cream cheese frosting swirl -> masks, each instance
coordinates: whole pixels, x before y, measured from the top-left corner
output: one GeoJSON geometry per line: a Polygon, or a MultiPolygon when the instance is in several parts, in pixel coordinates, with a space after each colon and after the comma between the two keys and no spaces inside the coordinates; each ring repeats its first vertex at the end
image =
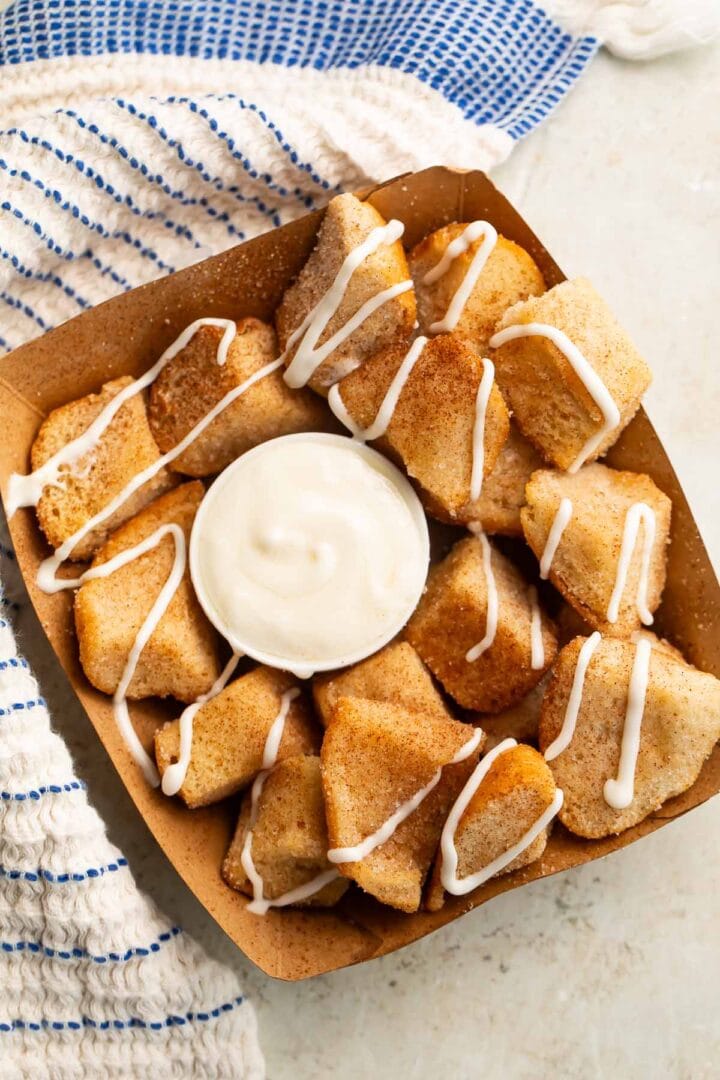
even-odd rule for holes
{"type": "Polygon", "coordinates": [[[302,677],[355,662],[381,647],[400,630],[418,602],[425,581],[429,555],[427,525],[419,500],[403,475],[379,453],[345,437],[315,433],[286,436],[262,444],[233,463],[212,486],[197,513],[190,546],[190,564],[195,588],[207,615],[234,647],[263,662],[292,671],[302,677]]]}

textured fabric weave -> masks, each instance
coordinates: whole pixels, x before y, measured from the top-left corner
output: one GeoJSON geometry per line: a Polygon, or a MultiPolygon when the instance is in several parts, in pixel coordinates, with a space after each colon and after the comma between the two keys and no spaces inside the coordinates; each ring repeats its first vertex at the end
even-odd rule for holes
{"type": "Polygon", "coordinates": [[[256,0],[250,3],[218,2],[201,4],[162,0],[95,0],[90,18],[85,5],[60,0],[56,3],[16,3],[7,10],[1,31],[0,64],[58,57],[129,53],[225,59],[323,71],[377,68],[409,73],[456,105],[465,119],[497,125],[514,136],[525,133],[551,109],[592,56],[598,43],[592,36],[572,36],[530,0],[340,0],[256,0]]]}
{"type": "Polygon", "coordinates": [[[506,158],[514,142],[551,112],[599,46],[594,36],[569,34],[529,0],[478,3],[474,0],[301,0],[195,3],[166,0],[99,0],[91,5],[69,0],[19,0],[0,14],[0,93],[3,103],[0,158],[0,348],[8,350],[113,294],[169,272],[324,203],[332,192],[435,162],[489,168],[506,158]]]}
{"type": "Polygon", "coordinates": [[[103,823],[87,801],[84,783],[74,775],[73,764],[61,738],[51,730],[49,714],[36,681],[17,648],[10,622],[22,593],[10,547],[0,538],[0,573],[7,584],[0,602],[0,993],[0,1076],[5,1080],[31,1076],[68,1077],[159,1077],[260,1078],[264,1073],[253,1013],[230,970],[209,960],[198,945],[165,919],[135,887],[126,859],[107,839],[103,823]]]}
{"type": "MultiPolygon", "coordinates": [[[[632,54],[632,6],[561,0],[571,31],[530,0],[307,0],[184,2],[161,0],[17,0],[0,12],[0,352],[9,350],[114,294],[154,279],[323,204],[335,192],[435,163],[489,169],[554,109],[598,49],[601,24],[632,54]],[[608,7],[628,10],[604,21],[598,17],[608,7]]],[[[111,846],[59,735],[53,733],[40,689],[17,648],[10,622],[25,598],[7,537],[0,536],[0,1030],[0,1076],[255,1077],[263,1073],[253,1013],[230,971],[212,962],[137,891],[123,855],[111,846]]]]}

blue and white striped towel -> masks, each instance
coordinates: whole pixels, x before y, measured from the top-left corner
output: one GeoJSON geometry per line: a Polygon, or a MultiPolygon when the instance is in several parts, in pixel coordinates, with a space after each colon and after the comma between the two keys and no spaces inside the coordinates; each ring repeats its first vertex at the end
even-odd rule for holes
{"type": "MultiPolygon", "coordinates": [[[[624,56],[646,56],[707,37],[717,21],[717,4],[710,2],[554,0],[555,18],[532,0],[100,0],[17,0],[0,12],[0,352],[9,350],[107,297],[179,268],[320,205],[333,193],[437,162],[488,169],[507,157],[513,145],[552,112],[604,41],[624,56]]],[[[0,571],[5,587],[0,614],[0,1030],[0,1071],[4,1079],[25,1076],[259,1076],[263,1070],[252,1011],[230,971],[212,962],[136,890],[124,857],[110,844],[61,739],[54,732],[39,687],[17,649],[10,621],[22,594],[7,543],[0,545],[0,571]]]]}

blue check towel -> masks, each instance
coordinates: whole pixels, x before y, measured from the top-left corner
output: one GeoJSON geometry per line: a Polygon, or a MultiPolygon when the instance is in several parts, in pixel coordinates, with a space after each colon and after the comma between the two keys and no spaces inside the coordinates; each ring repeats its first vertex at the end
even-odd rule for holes
{"type": "MultiPolygon", "coordinates": [[[[709,2],[553,0],[554,16],[530,0],[96,0],[0,0],[0,354],[111,296],[203,258],[325,203],[333,193],[435,163],[490,169],[555,109],[604,41],[624,56],[646,56],[708,36],[717,20],[717,4],[709,2]]],[[[253,1012],[229,970],[211,961],[137,891],[123,855],[110,844],[61,739],[53,731],[41,690],[18,649],[12,623],[24,598],[8,542],[0,537],[0,950],[0,1072],[4,1080],[22,1076],[257,1077],[263,1072],[253,1012]]]]}

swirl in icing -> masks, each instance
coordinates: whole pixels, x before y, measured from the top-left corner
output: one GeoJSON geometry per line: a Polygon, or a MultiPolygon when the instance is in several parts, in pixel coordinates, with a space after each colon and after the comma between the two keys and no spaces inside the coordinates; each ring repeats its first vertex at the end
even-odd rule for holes
{"type": "Polygon", "coordinates": [[[428,525],[416,494],[403,474],[377,451],[342,436],[318,433],[299,433],[264,442],[238,459],[212,484],[196,515],[190,547],[190,569],[197,596],[210,620],[234,648],[264,663],[290,670],[301,678],[356,662],[382,646],[402,628],[416,605],[425,584],[429,554],[428,525]]]}
{"type": "Polygon", "coordinates": [[[587,441],[567,471],[574,474],[593,455],[608,434],[617,428],[622,420],[619,409],[602,380],[583,354],[564,332],[553,326],[540,323],[531,322],[526,324],[518,324],[507,327],[494,334],[489,343],[492,348],[498,348],[510,341],[523,337],[534,336],[546,337],[563,354],[601,412],[603,419],[602,425],[587,441]]]}
{"type": "Polygon", "coordinates": [[[485,755],[475,768],[456,800],[447,818],[442,832],[440,848],[442,857],[441,870],[441,882],[445,890],[453,895],[465,895],[502,871],[531,845],[561,809],[563,802],[563,791],[556,789],[552,802],[532,826],[516,843],[486,866],[476,872],[461,879],[457,877],[458,855],[455,843],[455,834],[461,819],[473,797],[496,759],[502,754],[518,745],[515,739],[509,738],[504,740],[485,755]]]}
{"type": "MultiPolygon", "coordinates": [[[[336,864],[357,862],[367,857],[375,849],[388,841],[403,822],[414,812],[437,785],[442,777],[443,765],[434,774],[429,783],[400,805],[392,815],[374,832],[355,845],[339,848],[330,849],[327,854],[328,861],[336,864]]],[[[454,765],[466,760],[478,748],[483,736],[483,730],[477,729],[471,738],[467,741],[447,764],[454,765]]]]}
{"type": "Polygon", "coordinates": [[[473,243],[482,238],[482,242],[475,253],[461,282],[453,296],[444,317],[430,326],[429,331],[434,334],[450,332],[455,329],[469,298],[486,263],[497,243],[498,233],[488,221],[478,220],[469,224],[457,238],[450,242],[438,263],[423,276],[423,284],[429,285],[440,279],[449,269],[453,262],[468,250],[473,243]]]}

